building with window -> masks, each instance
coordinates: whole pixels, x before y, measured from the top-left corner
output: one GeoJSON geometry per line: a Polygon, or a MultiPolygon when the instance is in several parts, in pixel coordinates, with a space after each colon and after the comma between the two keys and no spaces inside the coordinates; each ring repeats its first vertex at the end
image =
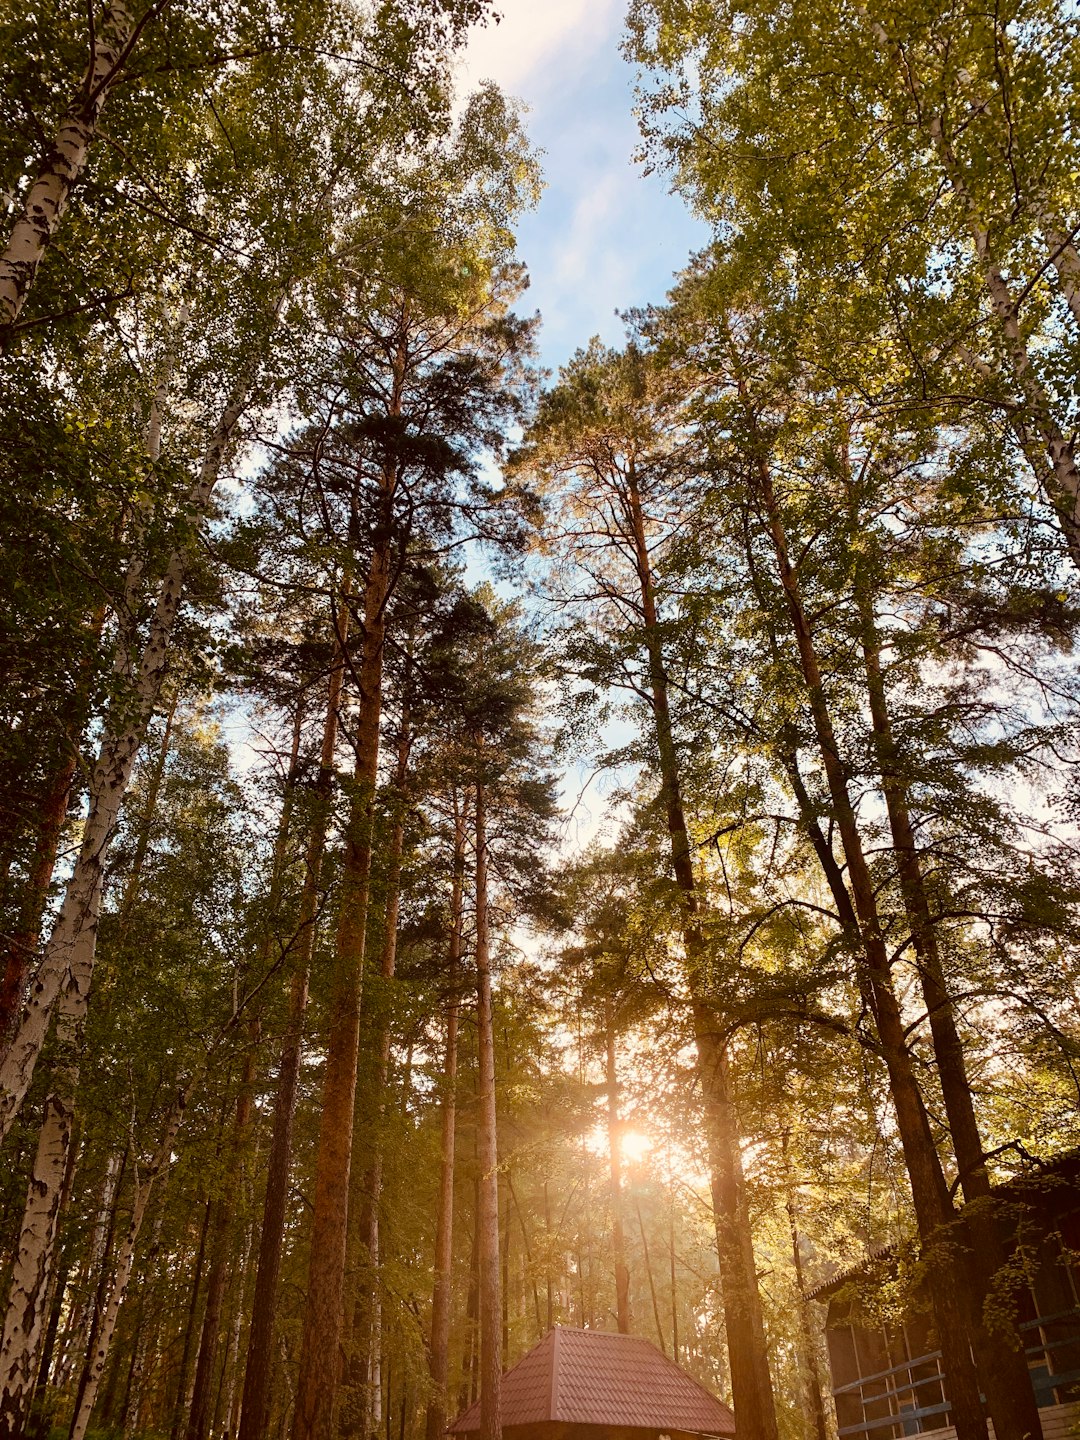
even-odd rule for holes
{"type": "MultiPolygon", "coordinates": [[[[827,1305],[826,1328],[832,1387],[840,1436],[860,1440],[898,1440],[905,1436],[930,1436],[940,1440],[950,1437],[949,1406],[929,1304],[917,1287],[898,1310],[887,1312],[881,1303],[884,1288],[897,1278],[897,1260],[888,1248],[816,1288],[809,1297],[827,1305]]],[[[1010,1249],[1027,1272],[1028,1283],[1015,1293],[1031,1381],[1041,1410],[1045,1440],[1080,1435],[1080,1154],[1074,1153],[995,1188],[998,1215],[1010,1249]]]]}

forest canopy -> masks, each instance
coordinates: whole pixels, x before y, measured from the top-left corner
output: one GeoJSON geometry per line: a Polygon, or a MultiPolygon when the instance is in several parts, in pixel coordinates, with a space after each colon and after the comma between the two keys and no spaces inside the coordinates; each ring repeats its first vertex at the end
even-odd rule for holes
{"type": "Polygon", "coordinates": [[[503,1373],[557,1326],[643,1337],[733,1409],[738,1440],[826,1440],[839,1434],[1040,1440],[1080,1396],[1080,1242],[1037,1219],[1080,1150],[1080,441],[1080,18],[1059,0],[867,7],[849,0],[633,0],[622,31],[644,171],[660,176],[709,236],[648,305],[625,302],[619,343],[586,334],[560,367],[544,368],[518,233],[546,184],[525,106],[490,80],[464,94],[457,77],[471,35],[500,22],[487,0],[59,0],[0,3],[0,1288],[0,1440],[436,1440],[476,1401],[479,1440],[503,1440],[503,1373]],[[877,1392],[836,1377],[835,1295],[886,1343],[877,1392]],[[1051,1272],[1063,1300],[1052,1331],[1034,1313],[1051,1272]]]}

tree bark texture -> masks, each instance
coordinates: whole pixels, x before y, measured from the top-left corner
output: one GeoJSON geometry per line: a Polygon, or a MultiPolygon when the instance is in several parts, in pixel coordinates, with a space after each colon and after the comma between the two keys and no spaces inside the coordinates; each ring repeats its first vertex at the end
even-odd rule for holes
{"type": "MultiPolygon", "coordinates": [[[[277,1296],[282,1260],[292,1142],[309,980],[322,892],[322,872],[333,791],[334,767],[348,638],[349,610],[342,604],[331,627],[332,659],[329,674],[314,811],[307,845],[296,933],[296,957],[289,990],[288,1015],[279,1066],[266,1185],[240,1416],[239,1440],[265,1440],[269,1418],[277,1296]]],[[[347,599],[347,582],[342,592],[347,599]]]]}
{"type": "Polygon", "coordinates": [[[683,932],[710,1161],[711,1185],[734,1408],[742,1440],[777,1440],[778,1431],[742,1164],[738,1121],[732,1093],[727,1041],[716,1013],[703,997],[707,958],[701,927],[701,899],[694,873],[683,805],[643,506],[636,476],[631,469],[627,478],[625,503],[633,539],[648,660],[652,706],[660,763],[662,794],[672,852],[672,867],[683,905],[683,932]]]}
{"type": "Polygon", "coordinates": [[[0,1352],[0,1440],[20,1440],[35,1381],[60,1210],[71,1183],[75,1160],[71,1137],[73,1114],[69,1098],[56,1088],[46,1100],[10,1282],[0,1352]],[[59,1172],[59,1184],[53,1181],[59,1172]]]}
{"type": "MultiPolygon", "coordinates": [[[[90,61],[82,80],[57,129],[12,229],[0,260],[0,333],[14,325],[31,289],[40,263],[59,226],[74,188],[84,172],[90,148],[96,137],[99,118],[111,91],[124,72],[124,66],[147,17],[137,25],[124,0],[112,0],[92,33],[90,61]]],[[[152,12],[162,8],[160,4],[151,7],[152,12]]]]}
{"type": "MultiPolygon", "coordinates": [[[[89,807],[80,848],[56,921],[24,1005],[17,1030],[0,1065],[0,1140],[6,1135],[28,1091],[59,995],[64,992],[70,1027],[79,1030],[88,1003],[95,958],[104,864],[141,745],[163,682],[174,625],[182,601],[185,579],[193,552],[187,546],[172,553],[159,587],[146,641],[140,653],[121,660],[131,690],[106,718],[103,735],[89,781],[89,807]]],[[[230,441],[247,403],[250,379],[243,379],[225,407],[202,458],[198,480],[188,497],[188,508],[195,517],[204,517],[230,441]]]]}
{"type": "Polygon", "coordinates": [[[796,642],[819,750],[845,858],[860,932],[866,986],[887,1071],[928,1274],[944,1368],[957,1440],[986,1440],[985,1421],[971,1353],[971,1330],[966,1300],[966,1281],[949,1229],[957,1221],[934,1142],[895,992],[872,879],[868,868],[825,693],[817,655],[796,572],[790,561],[786,533],[752,412],[747,412],[757,452],[748,458],[750,485],[763,509],[796,642]]]}
{"type": "Polygon", "coordinates": [[[356,760],[345,850],[329,1014],[329,1027],[316,1174],[313,1228],[292,1440],[332,1440],[334,1433],[334,1401],[340,1373],[349,1190],[357,1069],[361,993],[370,893],[372,831],[379,751],[385,611],[391,588],[391,534],[392,476],[386,476],[384,521],[373,551],[365,592],[359,711],[355,741],[356,760]]]}
{"type": "Polygon", "coordinates": [[[124,1238],[117,1252],[115,1270],[100,1328],[92,1353],[87,1381],[71,1424],[69,1440],[84,1440],[94,1407],[132,1269],[136,1246],[148,1203],[156,1180],[169,1167],[173,1146],[183,1120],[188,1096],[186,1090],[181,1090],[171,1108],[165,1124],[164,1137],[150,1165],[143,1176],[136,1176],[132,1213],[124,1238]]]}
{"type": "Polygon", "coordinates": [[[456,1128],[456,1097],[460,968],[464,918],[465,814],[454,793],[455,820],[446,1006],[446,1036],[442,1085],[440,1149],[440,1177],[436,1226],[429,1368],[433,1387],[426,1414],[425,1440],[441,1440],[447,1425],[447,1390],[449,1375],[449,1345],[452,1297],[453,1224],[456,1128]]]}
{"type": "Polygon", "coordinates": [[[485,786],[479,778],[475,790],[474,824],[476,852],[475,885],[475,932],[476,936],[479,1151],[479,1210],[477,1220],[479,1243],[480,1396],[480,1440],[502,1440],[501,1397],[502,1359],[502,1308],[498,1198],[498,1159],[494,1037],[491,981],[485,786]]]}
{"type": "Polygon", "coordinates": [[[986,1322],[983,1306],[993,1290],[996,1275],[1006,1264],[1004,1241],[992,1208],[991,1186],[972,1096],[954,1002],[948,988],[910,810],[908,791],[893,730],[872,597],[857,565],[854,584],[874,744],[888,816],[898,878],[917,963],[920,984],[929,1020],[935,1061],[963,1195],[970,1204],[963,1218],[973,1243],[966,1253],[974,1300],[974,1345],[980,1379],[999,1440],[1041,1440],[1042,1427],[1020,1335],[1014,1328],[1012,1337],[986,1322]]]}

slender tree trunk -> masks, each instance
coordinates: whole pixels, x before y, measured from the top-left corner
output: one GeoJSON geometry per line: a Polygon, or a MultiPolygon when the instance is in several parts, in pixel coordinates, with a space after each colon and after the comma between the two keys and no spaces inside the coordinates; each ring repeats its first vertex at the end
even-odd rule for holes
{"type": "Polygon", "coordinates": [[[77,752],[73,745],[71,751],[57,767],[39,819],[33,854],[16,926],[3,945],[3,973],[0,977],[0,1056],[6,1049],[8,1040],[22,1005],[31,960],[37,951],[41,921],[53,876],[73,782],[76,772],[77,752]]]}
{"type": "MultiPolygon", "coordinates": [[[[18,1436],[34,1380],[52,1266],[63,1191],[63,1179],[70,1157],[74,1124],[74,1090],[78,1075],[73,1058],[63,1063],[55,1078],[52,1092],[46,1100],[11,1279],[3,1335],[0,1345],[0,1440],[18,1436]]],[[[73,1013],[65,995],[58,1019],[57,1036],[61,1056],[73,1056],[81,1033],[81,1013],[73,1013]]]]}
{"type": "Polygon", "coordinates": [[[666,1356],[667,1350],[656,1288],[647,1236],[639,1201],[635,1195],[634,1203],[640,1238],[641,1237],[644,1264],[648,1283],[654,1320],[660,1349],[666,1356]]]}
{"type": "MultiPolygon", "coordinates": [[[[551,1216],[549,1182],[546,1174],[543,1183],[544,1234],[545,1238],[544,1254],[545,1258],[546,1306],[546,1329],[550,1330],[554,1323],[554,1302],[553,1279],[551,1267],[551,1216]]],[[[434,1440],[434,1437],[428,1436],[426,1440],[434,1440]]],[[[546,1106],[545,1108],[545,1122],[547,1121],[546,1106]]]]}
{"type": "Polygon", "coordinates": [[[96,1400],[101,1378],[109,1355],[118,1317],[131,1273],[136,1246],[147,1206],[156,1180],[169,1167],[173,1147],[183,1119],[188,1095],[186,1090],[181,1090],[167,1118],[163,1140],[145,1174],[136,1178],[132,1213],[127,1230],[117,1253],[116,1267],[99,1334],[93,1348],[88,1378],[72,1420],[68,1440],[84,1440],[96,1400]]]}
{"type": "Polygon", "coordinates": [[[754,443],[760,448],[750,459],[750,481],[764,510],[796,642],[819,749],[847,865],[860,934],[867,985],[903,1148],[924,1253],[929,1265],[930,1286],[957,1440],[985,1440],[986,1430],[970,1346],[971,1336],[964,1277],[946,1231],[956,1220],[915,1073],[902,1016],[892,982],[890,964],[879,917],[872,878],[868,868],[826,698],[813,639],[796,574],[790,562],[786,534],[752,413],[748,411],[754,443]]]}
{"type": "Polygon", "coordinates": [[[973,1338],[980,1377],[999,1440],[1041,1440],[1041,1423],[1020,1335],[1014,1328],[1011,1338],[986,1320],[983,1307],[1007,1261],[1003,1240],[991,1203],[991,1186],[975,1111],[955,1009],[945,975],[908,802],[908,791],[893,733],[873,602],[861,573],[857,567],[854,586],[874,741],[903,901],[912,936],[922,991],[929,1020],[936,1065],[964,1197],[972,1206],[963,1216],[974,1246],[967,1254],[972,1275],[975,1309],[973,1338]]]}
{"type": "MultiPolygon", "coordinates": [[[[117,1427],[124,1440],[136,1429],[141,1406],[146,1369],[146,1359],[149,1346],[150,1327],[146,1322],[147,1298],[152,1286],[153,1274],[148,1263],[143,1268],[140,1280],[139,1298],[133,1329],[132,1355],[117,1427]]],[[[156,1261],[160,1251],[160,1239],[164,1216],[164,1207],[160,1206],[156,1217],[150,1253],[156,1261]]]]}
{"type": "Polygon", "coordinates": [[[805,1289],[799,1231],[795,1186],[788,1160],[789,1150],[789,1135],[786,1127],[781,1133],[781,1147],[785,1170],[785,1206],[788,1219],[793,1265],[796,1282],[799,1329],[801,1344],[801,1364],[806,1406],[804,1414],[805,1432],[809,1440],[829,1440],[829,1432],[823,1400],[821,1375],[818,1360],[818,1347],[805,1289]]]}
{"type": "Polygon", "coordinates": [[[104,1241],[100,1248],[100,1272],[90,1312],[90,1322],[83,1365],[76,1392],[75,1409],[79,1406],[88,1381],[90,1363],[100,1331],[107,1300],[112,1253],[117,1219],[120,1206],[120,1188],[128,1157],[128,1152],[111,1154],[107,1165],[105,1195],[101,1218],[104,1222],[104,1241]]]}
{"type": "Polygon", "coordinates": [[[170,1429],[170,1440],[178,1440],[189,1409],[188,1380],[188,1371],[195,1332],[207,1243],[210,1233],[214,1202],[209,1196],[205,1204],[199,1242],[187,1311],[182,1350],[177,1378],[177,1387],[170,1429]]]}
{"type": "MultiPolygon", "coordinates": [[[[223,1305],[232,1268],[230,1249],[236,1200],[241,1191],[247,1143],[253,1116],[259,1021],[254,1017],[250,1023],[250,1043],[245,1054],[223,1182],[215,1204],[211,1259],[201,1334],[187,1427],[187,1440],[206,1440],[212,1421],[212,1394],[223,1305]]],[[[273,853],[268,899],[269,914],[260,949],[260,970],[267,970],[273,949],[273,928],[279,908],[286,867],[302,726],[302,705],[298,703],[294,719],[290,754],[273,853]]]]}
{"type": "Polygon", "coordinates": [[[365,593],[359,712],[355,740],[355,769],[345,850],[329,1014],[329,1027],[316,1174],[313,1228],[292,1440],[333,1440],[335,1394],[339,1380],[352,1141],[354,1120],[361,994],[369,901],[373,815],[379,752],[385,610],[391,587],[391,523],[394,476],[384,477],[383,515],[374,548],[365,593]]]}
{"type": "Polygon", "coordinates": [[[668,1234],[669,1275],[672,1333],[672,1357],[676,1364],[680,1364],[680,1354],[678,1316],[678,1300],[676,1266],[675,1196],[671,1180],[669,1167],[669,1187],[671,1187],[668,1234]]]}
{"type": "Polygon", "coordinates": [[[662,793],[672,851],[672,866],[683,905],[683,932],[710,1161],[712,1195],[734,1407],[742,1440],[777,1440],[778,1431],[742,1164],[739,1129],[732,1092],[727,1041],[713,1008],[704,1001],[705,948],[701,928],[702,903],[694,873],[682,798],[644,515],[636,479],[632,472],[627,481],[626,504],[633,536],[648,658],[653,713],[660,761],[662,793]]]}
{"type": "Polygon", "coordinates": [[[362,1240],[366,1250],[371,1287],[367,1294],[367,1316],[363,1317],[363,1286],[354,1309],[353,1329],[362,1335],[355,1364],[370,1411],[370,1428],[375,1428],[380,1418],[376,1412],[381,1391],[381,1296],[379,1272],[380,1210],[383,1175],[387,1090],[391,1045],[389,983],[395,974],[400,903],[401,870],[404,847],[407,797],[405,789],[412,741],[407,702],[402,708],[392,798],[394,810],[387,860],[384,930],[378,974],[386,986],[379,1006],[374,1038],[375,1064],[370,1104],[378,1119],[373,1141],[372,1152],[363,1188],[365,1199],[361,1219],[362,1240]]]}
{"type": "MultiPolygon", "coordinates": [[[[90,148],[96,137],[99,118],[114,85],[123,77],[125,64],[140,30],[123,0],[112,0],[92,33],[90,61],[80,85],[65,114],[44,157],[0,259],[0,335],[13,326],[32,287],[38,267],[59,226],[73,190],[85,168],[90,148]]],[[[160,3],[151,9],[161,11],[160,3]]]]}
{"type": "Polygon", "coordinates": [[[621,1159],[622,1126],[619,1115],[614,1004],[610,997],[605,1002],[606,1081],[612,1217],[612,1245],[615,1277],[617,1325],[619,1333],[629,1334],[631,1329],[630,1292],[630,1276],[627,1264],[623,1220],[621,1159]]]}
{"type": "Polygon", "coordinates": [[[253,1112],[257,1052],[254,1037],[246,1052],[221,1190],[216,1201],[211,1243],[211,1258],[192,1398],[187,1427],[187,1440],[207,1440],[212,1416],[212,1387],[217,1360],[219,1332],[225,1293],[232,1267],[233,1224],[236,1200],[240,1190],[244,1158],[253,1112]]]}
{"type": "Polygon", "coordinates": [[[1075,236],[1066,233],[1059,219],[1041,209],[1039,217],[1047,249],[1058,275],[1062,291],[1076,322],[1080,326],[1080,257],[1075,244],[1075,236]]]}
{"type": "Polygon", "coordinates": [[[225,1434],[230,1440],[237,1434],[241,1388],[238,1382],[240,1344],[247,1299],[247,1280],[254,1236],[254,1221],[249,1218],[244,1230],[244,1236],[235,1271],[235,1281],[227,1343],[212,1430],[216,1434],[225,1434]]]}
{"type": "Polygon", "coordinates": [[[456,1126],[456,1095],[460,969],[464,917],[465,813],[456,793],[453,797],[455,821],[446,1008],[446,1038],[442,1084],[440,1174],[436,1227],[429,1369],[433,1388],[426,1412],[425,1440],[442,1440],[447,1424],[447,1389],[449,1374],[449,1346],[452,1296],[453,1224],[456,1126]]]}
{"type": "Polygon", "coordinates": [[[477,779],[474,817],[476,852],[475,874],[479,1133],[479,1163],[480,1175],[478,1227],[479,1239],[480,1401],[480,1440],[502,1440],[501,1399],[501,1375],[502,1301],[500,1283],[500,1249],[498,1199],[498,1161],[494,1039],[491,979],[487,877],[486,801],[484,781],[477,779]]]}
{"type": "MultiPolygon", "coordinates": [[[[320,905],[322,869],[332,800],[335,755],[348,635],[349,611],[345,603],[336,614],[331,633],[332,649],[314,809],[306,852],[296,935],[296,958],[290,986],[287,1023],[279,1066],[271,1141],[240,1417],[239,1440],[266,1440],[273,1369],[273,1344],[288,1197],[288,1185],[304,1023],[310,973],[320,905]]],[[[343,598],[349,596],[347,580],[342,589],[343,598]]]]}
{"type": "MultiPolygon", "coordinates": [[[[523,1249],[523,1257],[521,1275],[522,1297],[527,1276],[531,1281],[531,1286],[537,1341],[543,1337],[544,1331],[541,1315],[539,1293],[533,1261],[532,1249],[524,1211],[520,1203],[513,1181],[511,1169],[506,1167],[506,1180],[508,1193],[518,1219],[523,1249]]],[[[524,1315],[525,1303],[522,1298],[521,1314],[524,1315]]]]}
{"type": "MultiPolygon", "coordinates": [[[[81,846],[54,926],[10,1046],[0,1065],[0,1140],[8,1132],[25,1098],[60,994],[65,994],[66,1027],[73,1037],[81,1030],[93,974],[105,859],[141,745],[163,682],[174,627],[194,549],[189,543],[171,555],[158,591],[147,638],[140,653],[125,660],[121,674],[131,687],[106,717],[102,739],[89,782],[89,806],[81,846]]],[[[188,511],[197,518],[204,517],[228,448],[247,403],[252,376],[245,376],[227,402],[202,458],[199,477],[188,498],[188,511]]]]}
{"type": "Polygon", "coordinates": [[[479,1364],[480,1250],[480,1183],[478,1154],[479,1150],[478,1132],[474,1129],[474,1160],[476,1167],[473,1183],[473,1228],[469,1269],[469,1284],[466,1302],[466,1318],[467,1344],[463,1358],[463,1372],[459,1409],[463,1409],[474,1402],[479,1392],[479,1364]]]}

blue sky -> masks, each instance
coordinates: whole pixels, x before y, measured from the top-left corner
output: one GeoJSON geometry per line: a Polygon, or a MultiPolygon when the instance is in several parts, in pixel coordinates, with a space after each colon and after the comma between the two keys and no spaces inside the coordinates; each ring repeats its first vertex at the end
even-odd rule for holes
{"type": "MultiPolygon", "coordinates": [[[[519,308],[541,312],[540,359],[553,372],[596,333],[607,343],[620,343],[625,330],[615,311],[663,299],[674,274],[707,239],[707,231],[669,191],[663,177],[645,176],[633,157],[640,138],[633,116],[633,72],[619,54],[626,0],[494,0],[502,22],[476,31],[459,71],[460,93],[488,78],[527,105],[526,126],[534,144],[541,148],[546,188],[538,207],[519,225],[519,252],[529,269],[531,285],[519,308]]],[[[610,790],[629,775],[592,774],[592,761],[584,757],[565,770],[562,799],[568,815],[563,838],[574,849],[602,832],[612,839],[620,811],[611,807],[610,790]]],[[[612,721],[603,742],[614,745],[630,738],[625,721],[612,721]]]]}
{"type": "Polygon", "coordinates": [[[639,137],[631,111],[633,72],[618,54],[626,0],[495,0],[502,22],[475,31],[459,75],[463,89],[488,78],[528,105],[527,128],[534,143],[542,149],[546,189],[537,210],[525,217],[519,228],[520,254],[530,270],[531,286],[521,308],[540,310],[544,322],[540,340],[542,363],[554,369],[596,333],[608,342],[619,342],[624,331],[614,311],[663,299],[673,274],[706,239],[705,229],[668,190],[662,177],[644,177],[632,158],[639,137]]]}

